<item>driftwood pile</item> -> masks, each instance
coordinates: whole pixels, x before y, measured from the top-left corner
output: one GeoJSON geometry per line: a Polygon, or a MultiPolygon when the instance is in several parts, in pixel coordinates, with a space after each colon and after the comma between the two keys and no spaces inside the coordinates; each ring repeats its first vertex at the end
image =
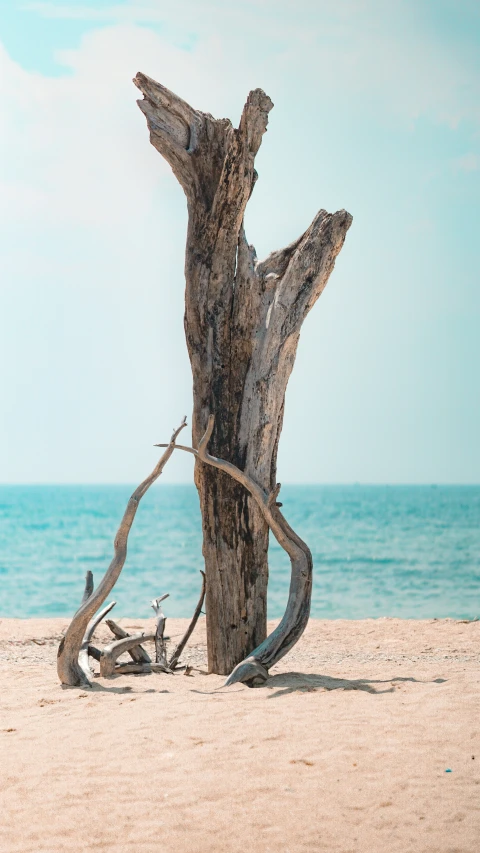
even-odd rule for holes
{"type": "MultiPolygon", "coordinates": [[[[101,650],[92,644],[95,630],[116,604],[114,600],[93,617],[86,629],[78,657],[78,663],[89,683],[95,676],[90,666],[89,657],[100,663],[99,676],[108,677],[121,674],[130,674],[158,672],[172,674],[179,665],[181,655],[195,627],[202,609],[205,595],[205,573],[201,572],[203,579],[201,595],[191,621],[186,632],[168,660],[165,633],[166,618],[162,610],[161,603],[169,597],[168,593],[155,599],[151,603],[156,615],[155,630],[150,633],[142,632],[135,634],[129,634],[112,619],[105,619],[114,639],[101,650]],[[150,656],[141,644],[149,641],[155,642],[155,661],[151,660],[150,656]],[[118,662],[118,658],[125,653],[129,654],[131,662],[118,662]]],[[[93,592],[93,574],[89,571],[86,576],[85,592],[82,600],[82,604],[88,600],[93,592]]]]}
{"type": "Polygon", "coordinates": [[[130,673],[160,672],[173,673],[201,612],[206,590],[206,580],[204,572],[201,595],[187,631],[168,661],[164,637],[165,619],[161,605],[167,594],[151,602],[156,614],[156,627],[154,632],[129,635],[112,620],[107,621],[115,639],[100,651],[92,643],[94,631],[114,606],[115,601],[98,611],[115,584],[126,560],[128,536],[141,498],[160,475],[175,448],[195,455],[198,464],[206,464],[222,471],[244,486],[255,500],[272,533],[290,557],[292,571],[289,595],[285,614],[276,629],[255,649],[235,667],[226,682],[227,686],[241,681],[251,687],[261,686],[268,678],[269,669],[285,655],[299,639],[307,624],[310,611],[312,579],[312,557],[308,547],[289,525],[280,511],[281,504],[277,500],[280,488],[278,483],[269,493],[233,464],[209,454],[208,449],[214,426],[214,418],[209,416],[207,429],[196,449],[176,444],[177,437],[186,424],[186,417],[174,432],[168,445],[158,444],[166,450],[151,474],[143,481],[130,498],[114,542],[114,556],[106,573],[95,590],[91,572],[87,573],[85,590],[80,607],[74,616],[58,649],[57,668],[60,681],[67,686],[91,687],[93,675],[89,662],[89,656],[100,662],[100,675],[105,677],[130,673]],[[152,661],[141,644],[148,641],[155,641],[156,661],[152,661]],[[119,657],[127,651],[130,655],[132,662],[117,662],[119,657]]]}

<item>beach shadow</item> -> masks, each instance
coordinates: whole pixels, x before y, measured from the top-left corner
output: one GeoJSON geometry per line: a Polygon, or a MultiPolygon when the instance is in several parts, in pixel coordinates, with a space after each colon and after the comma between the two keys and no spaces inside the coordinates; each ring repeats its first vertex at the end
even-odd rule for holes
{"type": "Polygon", "coordinates": [[[381,680],[364,678],[358,679],[335,678],[319,674],[309,674],[294,672],[289,672],[271,676],[263,687],[275,691],[267,698],[276,698],[294,692],[315,692],[321,690],[333,691],[338,689],[345,690],[357,690],[378,695],[395,692],[395,682],[436,683],[443,683],[446,679],[436,679],[432,682],[424,682],[420,679],[416,679],[412,677],[396,677],[381,680]],[[391,685],[382,689],[374,685],[391,685]]]}
{"type": "Polygon", "coordinates": [[[113,693],[129,695],[142,695],[148,693],[153,693],[157,694],[170,693],[171,691],[164,689],[158,689],[136,690],[128,686],[124,687],[109,687],[98,684],[92,684],[92,692],[113,693]]]}
{"type": "Polygon", "coordinates": [[[170,693],[171,691],[163,689],[157,690],[153,688],[145,690],[136,690],[129,685],[121,687],[111,686],[106,686],[97,682],[93,682],[91,687],[80,687],[61,684],[60,686],[62,690],[73,690],[87,695],[91,695],[95,693],[105,693],[131,695],[139,695],[149,693],[170,693]]]}

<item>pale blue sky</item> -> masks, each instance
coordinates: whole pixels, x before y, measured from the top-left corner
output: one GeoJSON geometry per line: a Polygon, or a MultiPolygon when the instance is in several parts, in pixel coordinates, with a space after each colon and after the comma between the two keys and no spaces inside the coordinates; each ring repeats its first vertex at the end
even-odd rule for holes
{"type": "MultiPolygon", "coordinates": [[[[349,209],[355,219],[329,285],[305,324],[289,389],[279,459],[279,478],[286,482],[480,482],[480,295],[478,286],[480,253],[480,4],[463,0],[278,0],[154,2],[9,2],[0,3],[0,221],[1,308],[0,317],[0,482],[138,482],[157,461],[152,443],[168,439],[172,426],[191,409],[191,380],[183,333],[183,258],[186,222],[185,197],[166,165],[151,146],[131,78],[140,70],[157,78],[197,107],[237,121],[249,89],[261,85],[276,104],[256,163],[260,177],[248,208],[247,231],[260,256],[291,241],[304,230],[320,207],[349,209]]],[[[190,478],[191,460],[178,458],[164,473],[171,482],[190,478]]]]}

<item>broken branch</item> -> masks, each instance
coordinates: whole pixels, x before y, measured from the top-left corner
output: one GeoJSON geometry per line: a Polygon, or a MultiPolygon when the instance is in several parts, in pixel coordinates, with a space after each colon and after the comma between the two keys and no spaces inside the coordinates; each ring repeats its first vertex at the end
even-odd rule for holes
{"type": "MultiPolygon", "coordinates": [[[[144,650],[142,646],[136,646],[133,648],[128,650],[129,655],[135,663],[151,663],[150,655],[144,650]]],[[[106,620],[106,623],[114,635],[116,639],[124,639],[132,636],[122,629],[117,623],[112,620],[106,620]]]]}
{"type": "Polygon", "coordinates": [[[142,632],[113,642],[104,647],[102,652],[100,662],[100,676],[105,677],[111,676],[114,673],[116,660],[122,654],[134,648],[144,642],[154,640],[156,634],[142,632]]]}

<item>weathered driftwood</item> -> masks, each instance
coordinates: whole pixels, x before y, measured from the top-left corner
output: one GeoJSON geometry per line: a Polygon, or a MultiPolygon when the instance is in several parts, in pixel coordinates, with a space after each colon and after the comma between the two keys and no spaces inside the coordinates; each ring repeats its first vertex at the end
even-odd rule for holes
{"type": "MultiPolygon", "coordinates": [[[[237,129],[226,119],[218,120],[189,106],[181,98],[140,72],[133,81],[144,95],[138,103],[147,120],[152,144],[170,165],[187,196],[189,218],[185,260],[186,290],[185,330],[193,377],[194,406],[192,430],[194,448],[206,430],[209,413],[216,417],[211,452],[230,461],[267,494],[275,487],[277,451],[283,418],[285,391],[294,362],[302,323],[326,285],[353,218],[344,210],[331,214],[321,209],[305,232],[294,242],[258,263],[254,247],[248,244],[243,225],[246,206],[257,178],[254,163],[273,103],[262,90],[256,89],[249,94],[237,129]]],[[[196,466],[195,477],[200,499],[207,587],[206,596],[209,670],[226,675],[250,650],[265,640],[266,626],[268,526],[264,511],[241,482],[207,466],[196,466]]]]}
{"type": "MultiPolygon", "coordinates": [[[[114,600],[92,618],[88,625],[84,635],[82,645],[79,652],[78,659],[79,665],[82,670],[89,681],[93,678],[93,673],[90,668],[88,659],[92,648],[91,643],[95,630],[100,623],[116,604],[114,600]]],[[[92,577],[92,593],[93,591],[93,575],[92,577]]]]}
{"type": "Polygon", "coordinates": [[[170,668],[166,667],[164,663],[158,663],[150,661],[149,663],[144,663],[142,664],[133,662],[117,663],[113,672],[114,675],[129,674],[138,674],[161,673],[174,674],[170,668]]]}
{"type": "MultiPolygon", "coordinates": [[[[146,651],[142,646],[135,646],[134,648],[128,649],[128,653],[134,662],[139,664],[150,663],[151,661],[150,657],[146,651]]],[[[110,629],[116,639],[124,639],[130,637],[131,635],[127,633],[124,629],[112,620],[106,620],[106,624],[110,629]]]]}
{"type": "Polygon", "coordinates": [[[100,661],[101,655],[101,651],[92,645],[89,645],[88,650],[88,655],[94,659],[98,662],[100,661]]]}
{"type": "Polygon", "coordinates": [[[255,500],[268,526],[281,546],[289,556],[292,568],[289,595],[285,614],[276,629],[235,667],[227,680],[227,686],[240,681],[250,686],[258,686],[264,683],[268,676],[268,670],[286,654],[298,640],[306,627],[310,612],[313,564],[310,549],[292,529],[280,511],[277,499],[280,489],[279,483],[268,493],[258,483],[231,463],[210,454],[207,449],[214,427],[214,416],[209,416],[207,428],[196,449],[176,444],[176,449],[183,450],[194,454],[198,460],[224,472],[244,486],[255,500]]]}
{"type": "Polygon", "coordinates": [[[155,647],[157,664],[164,664],[165,667],[168,667],[166,656],[166,650],[164,634],[166,619],[161,606],[161,602],[165,600],[169,595],[168,593],[151,601],[151,605],[155,612],[156,616],[155,647]]]}
{"type": "Polygon", "coordinates": [[[181,655],[196,625],[202,609],[205,596],[206,584],[205,573],[201,570],[202,580],[202,587],[200,597],[195,610],[191,621],[184,635],[172,654],[168,665],[173,671],[178,664],[181,655]]]}
{"type": "Polygon", "coordinates": [[[136,489],[129,500],[114,542],[114,556],[107,571],[95,591],[91,592],[75,614],[59,647],[57,657],[57,671],[61,682],[66,685],[87,687],[91,685],[90,679],[80,665],[78,660],[86,629],[90,621],[111,591],[120,574],[126,559],[128,537],[140,501],[150,486],[156,481],[173,452],[178,435],[186,425],[186,417],[181,424],[174,432],[169,444],[153,471],[136,489]]]}
{"type": "MultiPolygon", "coordinates": [[[[147,633],[143,632],[135,634],[122,639],[116,640],[105,646],[101,653],[100,662],[100,676],[107,677],[113,675],[117,659],[122,654],[134,648],[144,642],[154,640],[156,635],[153,633],[147,633]]],[[[141,664],[147,666],[150,664],[141,664]]]]}

